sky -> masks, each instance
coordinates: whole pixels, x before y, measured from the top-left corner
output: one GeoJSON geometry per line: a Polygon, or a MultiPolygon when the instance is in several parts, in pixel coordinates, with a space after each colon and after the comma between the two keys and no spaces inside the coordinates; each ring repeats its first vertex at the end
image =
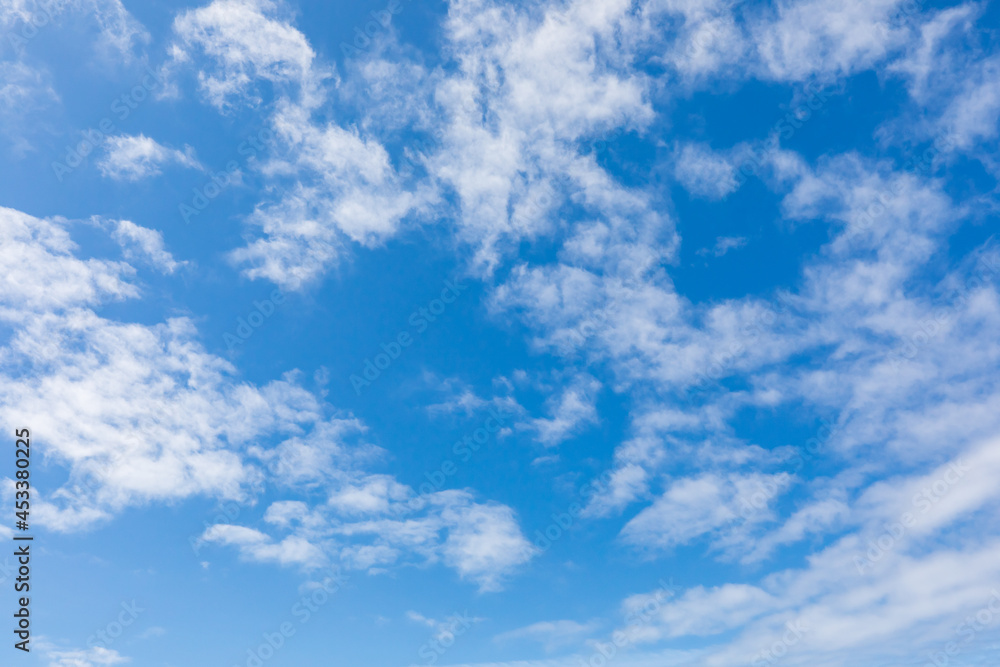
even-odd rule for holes
{"type": "MultiPolygon", "coordinates": [[[[13,451],[15,429],[31,429],[31,653],[15,650],[9,628],[0,664],[60,667],[460,666],[464,667],[995,666],[1000,660],[1000,188],[1000,8],[997,3],[878,0],[538,0],[514,4],[485,0],[201,0],[0,0],[0,421],[13,451]]],[[[0,540],[14,545],[14,451],[2,465],[0,540]]],[[[0,560],[1,608],[14,613],[14,546],[0,560]]]]}

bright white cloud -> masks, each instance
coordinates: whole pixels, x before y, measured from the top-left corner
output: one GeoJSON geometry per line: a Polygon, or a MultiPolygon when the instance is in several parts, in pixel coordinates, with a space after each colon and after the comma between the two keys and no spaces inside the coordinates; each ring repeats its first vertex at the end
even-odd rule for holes
{"type": "Polygon", "coordinates": [[[272,561],[309,568],[319,567],[332,561],[344,567],[377,573],[392,565],[407,562],[423,565],[440,561],[456,570],[461,578],[476,582],[482,592],[499,590],[507,578],[535,555],[536,550],[522,534],[512,510],[504,505],[477,503],[467,491],[440,491],[417,496],[413,490],[384,475],[364,475],[334,486],[327,503],[309,508],[305,503],[281,501],[268,508],[265,518],[274,528],[286,532],[283,538],[273,537],[254,529],[229,525],[215,525],[203,533],[202,540],[236,547],[244,558],[264,562],[272,561]]]}
{"type": "MultiPolygon", "coordinates": [[[[988,607],[1000,578],[995,540],[960,529],[974,516],[982,528],[983,512],[993,512],[1000,498],[994,487],[986,491],[987,480],[995,476],[996,439],[978,443],[968,461],[950,463],[924,478],[915,477],[900,484],[882,484],[868,492],[860,515],[865,526],[861,533],[848,535],[812,556],[802,569],[779,572],[764,578],[760,585],[728,584],[709,589],[696,586],[658,610],[655,621],[643,627],[635,640],[652,643],[667,637],[715,635],[738,628],[737,640],[718,644],[700,659],[707,665],[735,665],[750,655],[757,657],[781,639],[791,623],[802,631],[785,649],[784,663],[796,665],[841,663],[853,654],[889,660],[909,653],[915,645],[932,650],[954,639],[952,631],[964,618],[988,607]],[[958,466],[958,473],[949,474],[952,490],[929,491],[936,500],[913,501],[915,489],[944,482],[949,466],[958,466]],[[911,520],[902,516],[907,510],[916,518],[911,520]],[[942,531],[950,536],[942,541],[942,531]]],[[[625,601],[625,610],[641,608],[648,596],[635,596],[625,601]]]]}
{"type": "Polygon", "coordinates": [[[596,423],[598,419],[596,407],[597,394],[601,388],[601,383],[591,376],[582,374],[571,381],[558,398],[550,401],[549,410],[552,416],[547,418],[534,418],[531,423],[537,431],[539,441],[546,446],[555,446],[580,430],[582,425],[596,423]]]}
{"type": "Polygon", "coordinates": [[[193,149],[188,145],[183,151],[166,147],[143,134],[134,136],[124,135],[108,137],[106,141],[106,153],[97,165],[103,175],[114,180],[135,181],[160,174],[163,166],[172,164],[193,169],[204,169],[195,157],[193,149]]]}
{"type": "MultiPolygon", "coordinates": [[[[982,607],[1000,578],[996,525],[1000,391],[994,379],[1000,356],[1000,262],[989,243],[955,261],[949,243],[970,213],[932,168],[961,154],[977,158],[994,174],[1000,98],[997,58],[956,48],[975,29],[978,7],[963,5],[921,15],[899,0],[787,0],[751,7],[721,0],[570,1],[527,8],[483,0],[452,0],[441,36],[447,64],[431,70],[394,45],[392,37],[351,66],[352,82],[335,78],[277,2],[219,0],[178,15],[168,69],[192,68],[207,102],[225,112],[244,104],[261,106],[278,142],[256,166],[268,187],[247,221],[256,235],[230,256],[246,275],[298,290],[319,279],[352,247],[376,247],[409,227],[441,220],[486,283],[494,315],[516,315],[529,328],[534,351],[556,355],[569,366],[546,405],[547,416],[526,421],[543,445],[556,445],[599,420],[596,397],[603,387],[631,400],[629,434],[613,453],[608,483],[589,501],[586,516],[617,523],[623,542],[648,555],[702,543],[710,556],[763,566],[782,545],[809,548],[802,564],[689,591],[659,609],[634,639],[649,645],[695,636],[703,650],[623,658],[622,664],[746,665],[786,640],[784,664],[840,665],[864,655],[894,665],[911,646],[935,646],[962,617],[982,607]],[[815,225],[828,235],[785,289],[699,302],[678,291],[672,273],[682,239],[656,189],[625,185],[604,168],[592,141],[647,132],[673,98],[755,79],[767,82],[837,82],[871,68],[902,78],[920,111],[877,129],[877,137],[946,138],[954,152],[909,172],[854,152],[807,159],[772,142],[758,175],[780,199],[779,224],[815,225]],[[831,475],[802,480],[794,474],[799,447],[740,439],[734,425],[742,414],[781,408],[831,417],[818,454],[831,475]],[[317,109],[325,99],[352,100],[373,82],[372,108],[351,125],[317,109]],[[397,150],[401,129],[434,138],[429,144],[397,150]],[[543,239],[554,251],[512,259],[521,244],[543,239]],[[925,513],[913,499],[946,481],[925,513]],[[890,530],[909,511],[919,518],[900,538],[890,530]],[[888,529],[893,548],[867,555],[888,529]],[[662,83],[648,73],[660,65],[671,72],[662,83]]],[[[375,573],[391,566],[443,563],[484,590],[494,590],[535,555],[510,507],[476,499],[470,491],[425,493],[363,468],[378,455],[357,419],[336,417],[293,376],[259,387],[240,382],[232,366],[204,350],[187,318],[146,327],[103,319],[93,310],[102,302],[138,295],[126,262],[79,257],[62,220],[42,220],[4,209],[0,315],[15,331],[4,349],[0,418],[44,420],[53,459],[70,469],[71,482],[42,501],[37,516],[54,528],[85,527],[135,503],[203,495],[251,499],[265,479],[310,499],[274,501],[257,527],[219,524],[203,533],[203,542],[231,547],[246,559],[308,569],[334,564],[375,573]]],[[[673,144],[672,176],[694,196],[717,201],[737,191],[736,163],[757,139],[716,151],[701,139],[673,144]]],[[[108,176],[134,181],[171,162],[197,167],[192,154],[168,149],[143,136],[119,138],[100,167],[108,176]]],[[[178,268],[159,233],[122,220],[113,232],[129,259],[141,256],[169,274],[178,268]]],[[[591,625],[566,620],[536,623],[500,636],[537,639],[555,648],[585,641],[591,625]]],[[[467,411],[489,403],[463,391],[436,411],[467,411]]],[[[32,73],[11,68],[10,100],[26,96],[32,73]]],[[[721,257],[747,239],[722,235],[700,253],[721,257]]],[[[626,614],[650,602],[641,594],[624,600],[626,614]]]]}
{"type": "Polygon", "coordinates": [[[622,535],[628,542],[647,548],[666,549],[685,544],[703,535],[712,533],[740,520],[757,521],[770,517],[769,505],[780,495],[789,482],[788,474],[743,476],[724,479],[711,473],[694,478],[685,478],[673,482],[659,499],[628,522],[622,530],[622,535]]]}
{"type": "Polygon", "coordinates": [[[142,258],[153,266],[165,273],[172,274],[185,262],[177,262],[169,251],[165,250],[162,233],[158,231],[142,227],[130,221],[124,220],[118,220],[115,224],[112,236],[122,247],[127,259],[142,258]]]}
{"type": "Polygon", "coordinates": [[[734,165],[722,155],[705,146],[694,144],[686,144],[676,153],[674,173],[678,181],[694,195],[711,199],[720,199],[736,190],[737,184],[734,165]]]}
{"type": "MultiPolygon", "coordinates": [[[[425,563],[443,562],[485,590],[497,590],[504,579],[536,553],[523,536],[510,507],[476,501],[465,491],[444,491],[418,496],[389,476],[364,474],[358,468],[378,456],[379,450],[361,441],[365,427],[353,418],[327,418],[325,405],[297,384],[296,373],[261,387],[239,382],[230,364],[202,349],[191,321],[179,317],[151,327],[100,318],[91,308],[106,299],[134,297],[138,292],[127,280],[132,268],[121,262],[77,259],[64,221],[40,219],[5,208],[6,261],[31,260],[32,271],[8,270],[0,295],[0,315],[15,331],[0,352],[4,362],[0,422],[39,424],[33,433],[49,460],[69,470],[69,483],[37,499],[33,507],[38,523],[59,531],[82,530],[132,505],[201,495],[250,501],[268,476],[285,489],[329,488],[329,503],[311,509],[299,500],[274,502],[263,517],[273,530],[288,532],[277,539],[255,528],[218,524],[205,531],[201,541],[233,546],[247,559],[314,569],[333,561],[368,570],[413,557],[425,563]]],[[[120,223],[111,231],[133,241],[160,263],[168,260],[158,235],[129,223],[120,223]]],[[[10,479],[4,493],[14,493],[10,479]]]]}
{"type": "Polygon", "coordinates": [[[261,102],[261,93],[257,88],[257,79],[277,84],[292,84],[298,87],[303,100],[312,103],[325,73],[314,66],[315,53],[302,33],[277,16],[280,6],[271,0],[216,0],[207,6],[184,11],[175,20],[173,29],[178,41],[170,48],[174,64],[186,64],[197,54],[204,54],[214,66],[199,73],[199,87],[209,102],[220,109],[243,102],[255,105],[261,102]]]}
{"type": "Polygon", "coordinates": [[[232,253],[233,260],[246,267],[248,277],[268,279],[290,289],[297,289],[321,276],[338,258],[347,244],[353,242],[368,246],[377,245],[397,232],[403,218],[427,205],[432,196],[426,189],[419,192],[408,191],[389,160],[387,152],[378,141],[360,137],[356,130],[347,130],[335,124],[318,124],[313,121],[309,109],[286,101],[279,105],[272,122],[284,154],[273,158],[265,168],[279,174],[297,174],[297,184],[278,199],[260,204],[249,219],[250,224],[261,229],[263,237],[232,253]]]}

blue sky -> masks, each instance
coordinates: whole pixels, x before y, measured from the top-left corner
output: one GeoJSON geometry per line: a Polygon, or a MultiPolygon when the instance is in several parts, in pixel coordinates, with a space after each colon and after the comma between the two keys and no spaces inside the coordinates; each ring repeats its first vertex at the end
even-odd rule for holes
{"type": "MultiPolygon", "coordinates": [[[[1000,651],[1000,247],[997,243],[1000,52],[997,3],[876,0],[575,0],[499,3],[488,0],[337,2],[218,0],[208,3],[4,0],[0,15],[0,420],[8,434],[28,426],[33,436],[32,653],[4,648],[3,664],[272,667],[333,664],[564,667],[991,665],[1000,651]]],[[[11,556],[0,570],[13,606],[11,556]]],[[[13,478],[4,479],[3,502],[14,506],[13,478]]]]}

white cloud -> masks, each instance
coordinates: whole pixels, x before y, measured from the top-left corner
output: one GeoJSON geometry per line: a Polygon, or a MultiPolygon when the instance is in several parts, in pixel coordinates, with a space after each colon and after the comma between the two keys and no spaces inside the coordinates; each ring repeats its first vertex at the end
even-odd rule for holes
{"type": "Polygon", "coordinates": [[[111,235],[122,247],[127,259],[143,258],[152,265],[165,273],[171,274],[187,262],[177,262],[169,252],[165,249],[161,232],[143,227],[126,220],[118,220],[111,235]]]}
{"type": "Polygon", "coordinates": [[[135,47],[149,41],[149,35],[141,24],[129,13],[120,0],[60,0],[56,3],[49,0],[7,0],[0,9],[0,25],[14,28],[10,37],[11,45],[18,46],[27,39],[24,34],[33,35],[55,23],[63,24],[68,20],[77,20],[72,14],[83,15],[88,24],[94,25],[99,31],[99,47],[112,51],[110,55],[117,59],[124,58],[127,62],[133,59],[135,47]]]}
{"type": "MultiPolygon", "coordinates": [[[[979,442],[961,469],[961,477],[952,474],[953,488],[923,510],[911,500],[916,490],[943,479],[947,465],[928,475],[881,484],[866,493],[854,515],[864,523],[858,533],[849,534],[810,556],[803,568],[777,572],[764,578],[758,585],[726,584],[712,588],[694,587],[656,611],[655,619],[637,631],[636,641],[654,643],[667,638],[716,635],[735,630],[735,638],[710,643],[701,665],[739,665],[780,639],[791,621],[805,632],[782,659],[789,665],[832,665],[860,659],[888,662],[940,647],[953,640],[965,650],[964,637],[955,634],[963,619],[988,606],[1000,582],[999,545],[984,531],[996,521],[982,521],[995,512],[1000,496],[989,481],[996,475],[996,439],[979,442]],[[918,517],[902,529],[902,510],[918,517]],[[861,572],[856,565],[870,554],[875,556],[861,572]]],[[[649,596],[639,595],[625,600],[624,611],[642,608],[649,596]]]]}
{"type": "Polygon", "coordinates": [[[244,558],[265,562],[272,561],[312,568],[332,561],[351,569],[381,572],[387,566],[410,562],[420,565],[441,562],[455,570],[461,578],[476,582],[482,591],[498,591],[506,579],[535,555],[536,551],[523,535],[510,507],[493,503],[477,503],[467,491],[440,491],[417,496],[413,490],[384,475],[363,475],[334,486],[326,504],[309,507],[303,503],[282,501],[268,508],[264,519],[276,529],[288,532],[283,538],[273,537],[255,529],[217,524],[206,531],[201,540],[235,546],[244,558]],[[293,546],[291,557],[284,552],[293,546]]]}
{"type": "Polygon", "coordinates": [[[904,9],[910,7],[900,0],[779,0],[776,4],[775,16],[769,16],[767,12],[752,27],[757,48],[767,75],[778,80],[803,81],[814,75],[829,77],[847,75],[869,68],[906,43],[910,36],[904,9]]]}
{"type": "Polygon", "coordinates": [[[597,395],[602,386],[599,381],[587,374],[581,374],[573,379],[557,398],[549,401],[549,410],[552,416],[548,418],[535,418],[530,422],[537,431],[539,442],[548,447],[557,445],[579,431],[582,425],[598,423],[596,405],[597,395]]]}
{"type": "Polygon", "coordinates": [[[488,505],[462,503],[445,507],[441,516],[449,526],[448,536],[441,548],[445,562],[455,568],[462,577],[476,580],[483,591],[499,590],[503,580],[511,571],[531,559],[537,551],[525,538],[519,528],[512,511],[509,507],[494,504],[488,505]]]}
{"type": "Polygon", "coordinates": [[[995,138],[1000,130],[1000,57],[992,57],[979,63],[952,100],[943,115],[941,122],[947,137],[959,148],[969,148],[975,146],[976,142],[995,138]]]}
{"type": "Polygon", "coordinates": [[[472,626],[486,620],[480,617],[469,616],[468,612],[456,613],[442,620],[427,617],[413,610],[407,610],[406,615],[408,620],[430,628],[434,631],[433,638],[444,643],[450,643],[454,641],[456,634],[460,634],[472,626]]]}
{"type": "MultiPolygon", "coordinates": [[[[536,553],[523,535],[509,506],[475,502],[467,491],[443,491],[420,496],[391,477],[361,472],[381,451],[363,442],[364,426],[351,416],[326,417],[331,408],[298,385],[298,373],[259,387],[239,381],[231,364],[205,351],[190,320],[178,317],[156,325],[129,324],[101,318],[91,308],[108,299],[134,297],[139,292],[125,280],[132,270],[126,263],[78,259],[64,221],[41,219],[3,208],[6,261],[30,261],[30,273],[12,267],[0,288],[0,315],[14,330],[0,351],[4,363],[0,386],[0,422],[37,424],[32,433],[50,463],[69,469],[69,482],[36,499],[33,509],[38,523],[59,531],[83,530],[131,506],[201,495],[252,502],[265,479],[286,492],[326,489],[329,502],[311,509],[305,502],[286,499],[271,504],[263,518],[270,530],[286,533],[278,538],[253,527],[219,524],[206,530],[201,541],[233,546],[247,559],[312,569],[333,561],[368,570],[406,560],[427,563],[443,562],[484,590],[493,590],[536,553]]],[[[129,223],[113,228],[156,252],[156,238],[129,223]]],[[[13,493],[10,479],[3,492],[13,493]]]]}
{"type": "Polygon", "coordinates": [[[885,62],[903,50],[913,38],[914,5],[903,0],[783,0],[751,6],[725,1],[653,0],[642,5],[642,11],[632,23],[637,46],[655,45],[662,49],[659,60],[680,75],[681,90],[687,92],[692,88],[709,87],[721,80],[744,80],[757,77],[770,80],[799,82],[815,78],[830,80],[854,74],[885,62]]]}
{"type": "Polygon", "coordinates": [[[128,11],[120,0],[78,0],[79,9],[85,12],[94,19],[101,34],[101,43],[114,51],[116,56],[123,57],[129,62],[132,58],[135,47],[150,40],[150,36],[146,30],[128,11]]]}
{"type": "Polygon", "coordinates": [[[44,648],[49,667],[96,667],[128,663],[132,659],[122,656],[117,650],[96,646],[88,649],[72,650],[56,650],[52,648],[44,648]]]}
{"type": "Polygon", "coordinates": [[[325,565],[325,558],[321,549],[299,536],[289,536],[279,542],[274,542],[265,534],[253,529],[233,525],[217,524],[207,529],[200,539],[205,542],[213,542],[238,547],[243,557],[260,562],[273,562],[283,565],[297,565],[307,569],[316,569],[325,565]]]}
{"type": "MultiPolygon", "coordinates": [[[[736,81],[832,81],[875,67],[904,77],[913,101],[931,108],[912,136],[943,135],[988,165],[1000,107],[996,56],[958,55],[954,37],[970,33],[975,7],[950,7],[922,21],[896,0],[789,0],[748,8],[728,1],[664,0],[635,6],[623,0],[573,0],[524,8],[482,0],[453,0],[444,29],[446,64],[432,71],[388,45],[356,66],[362,80],[386,84],[405,71],[412,81],[377,90],[375,108],[351,125],[331,122],[319,105],[340,86],[276,2],[218,0],[178,16],[168,69],[196,67],[201,92],[215,108],[264,104],[263,82],[274,92],[266,120],[279,141],[257,165],[269,192],[248,220],[261,233],[231,255],[247,275],[296,289],[320,278],[352,244],[373,248],[411,225],[443,217],[484,277],[502,276],[490,299],[496,314],[517,313],[530,329],[535,351],[556,354],[571,367],[547,405],[549,417],[530,421],[543,444],[555,445],[597,420],[596,397],[602,386],[633,399],[629,438],[616,449],[609,484],[591,500],[587,515],[619,517],[630,504],[639,505],[621,529],[622,540],[651,554],[702,541],[712,556],[762,565],[784,544],[809,548],[802,564],[756,579],[691,588],[638,633],[643,643],[698,636],[702,654],[623,658],[622,664],[743,664],[801,619],[809,628],[784,663],[834,666],[873,656],[892,665],[918,642],[946,639],[949,624],[985,603],[984,588],[1000,583],[996,521],[997,433],[1000,429],[998,265],[975,254],[954,262],[948,243],[970,212],[950,198],[947,182],[847,153],[812,160],[775,147],[760,175],[781,198],[780,223],[822,226],[830,239],[805,259],[796,282],[781,292],[696,303],[677,291],[671,274],[680,238],[657,192],[623,185],[596,159],[590,141],[648,129],[665,98],[736,81]],[[836,473],[802,483],[801,496],[782,498],[795,448],[773,440],[754,444],[735,435],[737,415],[766,408],[833,417],[821,457],[836,473]],[[961,455],[971,470],[863,573],[856,566],[885,525],[913,508],[913,496],[943,478],[961,455]],[[406,128],[436,138],[417,152],[416,174],[395,165],[394,134],[406,128]],[[543,238],[555,247],[546,260],[510,260],[523,243],[543,238]],[[677,87],[649,79],[649,64],[665,64],[681,75],[677,87]]],[[[54,529],[84,528],[131,505],[202,495],[253,499],[264,479],[310,500],[278,500],[266,508],[261,526],[215,525],[202,536],[249,559],[309,569],[333,562],[375,574],[390,566],[443,563],[484,590],[495,590],[534,555],[511,509],[460,491],[419,494],[394,478],[362,469],[379,451],[364,442],[364,425],[333,411],[291,376],[261,387],[243,383],[228,363],[204,350],[190,321],[179,317],[151,327],[108,320],[94,312],[100,303],[139,295],[126,262],[78,257],[65,223],[3,210],[0,315],[14,331],[1,350],[0,420],[36,420],[53,461],[69,469],[70,483],[41,500],[37,517],[54,529]]],[[[746,145],[718,152],[701,143],[679,143],[673,176],[694,195],[719,200],[738,187],[732,164],[746,145]]],[[[121,137],[100,167],[110,176],[133,180],[193,156],[140,137],[121,137]]],[[[157,232],[122,221],[112,234],[167,273],[178,267],[157,232]]],[[[567,647],[586,638],[588,625],[558,620],[505,633],[567,647]]],[[[15,101],[41,79],[11,67],[13,84],[1,94],[15,101]]],[[[465,391],[439,410],[482,408],[487,401],[465,391]]],[[[743,237],[719,237],[710,252],[718,257],[746,242],[743,237]]],[[[649,596],[627,598],[625,612],[643,607],[649,596]]]]}
{"type": "Polygon", "coordinates": [[[539,622],[523,627],[501,633],[494,638],[495,641],[502,643],[525,639],[542,643],[546,651],[551,651],[568,646],[577,645],[590,636],[598,629],[599,624],[594,621],[583,623],[570,620],[556,620],[539,622]]]}
{"type": "Polygon", "coordinates": [[[123,262],[93,259],[80,260],[73,253],[76,247],[66,230],[68,223],[61,220],[43,221],[10,208],[0,208],[0,237],[6,252],[0,254],[0,303],[6,311],[3,316],[16,319],[20,313],[39,312],[94,305],[107,298],[121,299],[138,295],[137,289],[127,281],[133,269],[123,262]],[[24,271],[25,266],[32,267],[31,271],[24,271]]]}
{"type": "Polygon", "coordinates": [[[216,0],[207,6],[185,11],[176,18],[173,27],[177,40],[170,50],[174,65],[189,62],[195,53],[202,53],[214,62],[215,68],[198,73],[201,91],[211,104],[221,109],[243,101],[255,105],[261,102],[260,91],[256,89],[255,79],[261,79],[276,84],[292,84],[298,87],[302,100],[310,104],[316,103],[320,85],[326,74],[314,65],[315,53],[302,33],[278,17],[279,4],[270,0],[216,0]]]}
{"type": "Polygon", "coordinates": [[[370,476],[356,483],[348,484],[330,494],[328,504],[338,512],[348,515],[373,515],[384,514],[390,510],[390,504],[408,499],[412,492],[410,488],[400,484],[393,478],[386,476],[370,476]]]}
{"type": "Polygon", "coordinates": [[[710,254],[715,257],[722,257],[731,250],[740,248],[746,245],[749,240],[745,237],[733,237],[721,236],[716,239],[716,244],[712,249],[704,248],[698,251],[698,255],[706,255],[710,254]]]}
{"type": "Polygon", "coordinates": [[[627,15],[628,3],[579,0],[562,6],[548,5],[536,16],[483,0],[454,2],[445,28],[461,74],[441,80],[435,98],[446,122],[440,149],[429,161],[428,168],[459,195],[459,230],[463,239],[479,250],[474,261],[484,269],[491,269],[520,240],[554,233],[550,215],[569,194],[577,192],[585,206],[601,209],[637,210],[655,218],[640,195],[628,193],[597,166],[592,155],[580,156],[578,144],[622,128],[640,128],[653,117],[645,94],[645,76],[621,67],[617,30],[627,15]],[[485,118],[481,109],[491,110],[485,118]]]}
{"type": "Polygon", "coordinates": [[[939,80],[944,72],[952,73],[956,65],[954,52],[945,46],[951,36],[961,28],[963,33],[972,29],[972,21],[976,12],[975,5],[965,4],[943,10],[933,15],[920,25],[920,35],[911,42],[905,55],[887,66],[887,71],[900,73],[909,79],[909,90],[911,97],[922,103],[926,103],[931,82],[939,80]]]}
{"type": "Polygon", "coordinates": [[[622,537],[627,541],[643,548],[668,549],[685,544],[701,536],[712,533],[740,520],[757,521],[772,517],[768,507],[790,481],[786,472],[775,475],[760,475],[734,476],[727,479],[713,474],[707,474],[692,478],[684,478],[674,481],[656,501],[628,522],[622,530],[622,537]],[[761,498],[760,502],[752,503],[755,494],[761,498]]]}
{"type": "Polygon", "coordinates": [[[692,194],[709,199],[721,199],[737,189],[734,164],[721,154],[704,145],[696,144],[686,144],[675,153],[674,174],[678,181],[692,194]]]}
{"type": "Polygon", "coordinates": [[[135,181],[160,174],[163,166],[173,164],[188,168],[203,170],[202,166],[194,156],[194,151],[190,146],[186,146],[184,151],[168,148],[141,134],[135,136],[123,135],[108,137],[106,141],[106,155],[96,164],[104,176],[116,180],[135,181]]]}
{"type": "Polygon", "coordinates": [[[36,124],[28,121],[41,113],[50,105],[59,101],[59,97],[52,86],[48,72],[20,61],[0,61],[0,118],[3,122],[1,132],[12,145],[16,155],[21,155],[35,149],[29,138],[37,129],[36,124]]]}
{"type": "Polygon", "coordinates": [[[201,90],[209,102],[221,110],[243,103],[256,105],[264,101],[259,82],[270,82],[273,96],[266,121],[276,136],[275,144],[257,166],[266,180],[274,183],[273,196],[259,203],[246,221],[261,234],[230,255],[249,277],[271,280],[288,289],[299,289],[323,275],[353,243],[371,247],[396,234],[407,217],[425,212],[438,195],[429,183],[411,189],[392,164],[386,149],[367,127],[343,126],[320,117],[320,106],[329,96],[328,87],[340,84],[329,66],[319,63],[306,37],[285,16],[280,4],[266,0],[217,0],[208,6],[182,13],[173,24],[176,37],[168,69],[197,67],[201,90]],[[193,59],[195,53],[204,53],[209,62],[193,59]]]}
{"type": "Polygon", "coordinates": [[[249,219],[250,224],[260,228],[264,236],[231,254],[235,262],[249,267],[244,270],[250,278],[266,278],[290,289],[296,289],[322,275],[338,258],[346,245],[351,242],[373,247],[396,233],[404,217],[428,205],[429,192],[408,192],[390,162],[385,148],[376,140],[362,137],[354,130],[345,129],[335,124],[315,124],[307,107],[281,102],[271,121],[286,157],[273,157],[264,168],[271,173],[296,175],[297,184],[281,194],[277,200],[260,204],[249,219]]]}

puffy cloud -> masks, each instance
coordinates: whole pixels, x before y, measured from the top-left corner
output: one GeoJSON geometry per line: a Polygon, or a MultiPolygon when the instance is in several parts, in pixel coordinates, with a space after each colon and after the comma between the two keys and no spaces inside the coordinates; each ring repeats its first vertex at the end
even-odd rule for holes
{"type": "Polygon", "coordinates": [[[112,236],[123,248],[126,258],[131,259],[140,257],[165,273],[172,274],[185,262],[177,262],[169,251],[165,250],[161,232],[143,227],[126,220],[120,220],[116,222],[112,236]]]}
{"type": "Polygon", "coordinates": [[[331,561],[346,568],[378,572],[402,562],[412,562],[419,565],[440,562],[456,570],[461,578],[475,581],[483,592],[499,590],[510,575],[534,556],[537,551],[522,534],[513,512],[509,507],[493,503],[478,503],[467,491],[442,491],[418,495],[410,488],[385,475],[364,475],[346,479],[339,485],[333,485],[326,503],[310,507],[298,501],[283,501],[270,505],[264,519],[285,536],[280,539],[251,528],[221,524],[210,527],[202,536],[202,540],[236,547],[244,558],[264,562],[273,561],[310,568],[319,567],[331,561]]]}
{"type": "Polygon", "coordinates": [[[210,103],[221,109],[239,102],[259,104],[262,98],[256,87],[256,79],[265,80],[277,85],[290,84],[297,86],[303,100],[313,101],[326,74],[314,65],[315,53],[302,33],[278,17],[279,4],[270,0],[216,0],[207,6],[184,11],[174,21],[174,32],[178,39],[171,48],[171,66],[190,62],[198,53],[206,56],[214,67],[198,72],[200,89],[210,103]]]}
{"type": "Polygon", "coordinates": [[[555,446],[575,433],[583,424],[594,423],[598,420],[596,406],[597,393],[601,388],[601,383],[591,376],[582,374],[571,381],[558,398],[551,401],[549,406],[552,417],[532,419],[532,425],[537,431],[539,441],[546,446],[555,446]]]}
{"type": "MultiPolygon", "coordinates": [[[[122,262],[78,258],[65,221],[38,218],[3,208],[5,261],[30,261],[30,273],[11,267],[0,290],[0,315],[13,329],[0,351],[3,362],[0,422],[34,425],[32,435],[49,461],[70,471],[66,484],[36,499],[33,509],[38,523],[59,531],[83,530],[131,506],[172,501],[197,495],[253,502],[265,480],[286,493],[326,489],[330,500],[318,508],[290,498],[272,503],[263,518],[270,530],[288,533],[277,539],[253,527],[217,524],[205,531],[201,542],[233,546],[246,558],[311,570],[332,561],[367,570],[409,558],[428,563],[442,562],[486,590],[494,590],[536,551],[523,536],[510,507],[475,501],[469,492],[439,492],[420,497],[390,476],[367,473],[363,470],[381,451],[363,441],[365,426],[351,416],[329,417],[330,407],[298,384],[295,372],[260,387],[240,381],[233,366],[203,349],[192,321],[177,317],[155,325],[125,323],[100,317],[92,308],[109,299],[135,297],[139,292],[128,280],[134,269],[122,262]]],[[[155,232],[124,222],[100,227],[135,244],[161,266],[173,261],[155,232]]],[[[13,493],[13,482],[8,479],[4,493],[13,493]]]]}
{"type": "Polygon", "coordinates": [[[139,291],[127,280],[133,269],[125,263],[98,259],[79,260],[73,253],[76,248],[62,220],[45,221],[9,208],[0,208],[0,236],[6,251],[0,258],[3,277],[0,281],[0,303],[5,309],[5,318],[17,318],[31,313],[94,305],[108,298],[117,299],[136,296],[139,291]],[[29,272],[23,267],[32,267],[29,272]]]}
{"type": "Polygon", "coordinates": [[[723,156],[702,145],[686,144],[676,153],[674,173],[678,181],[693,194],[710,199],[720,199],[736,190],[737,184],[734,164],[723,156]]]}
{"type": "Polygon", "coordinates": [[[666,549],[687,543],[698,537],[721,529],[742,517],[748,520],[760,520],[769,516],[767,507],[782,491],[789,481],[789,475],[783,474],[764,476],[760,475],[736,476],[727,479],[711,473],[694,478],[685,478],[674,481],[659,499],[628,522],[622,530],[622,536],[629,542],[645,548],[666,549]]]}
{"type": "MultiPolygon", "coordinates": [[[[693,587],[675,600],[656,607],[650,622],[632,630],[635,641],[653,643],[668,637],[710,636],[736,630],[735,639],[709,644],[701,664],[733,665],[751,655],[764,660],[767,649],[786,638],[784,662],[795,665],[834,664],[863,654],[868,660],[893,660],[912,653],[914,645],[925,651],[936,649],[955,639],[955,627],[992,603],[1000,576],[996,561],[998,545],[989,535],[966,532],[963,526],[981,525],[1000,499],[994,488],[987,492],[988,481],[995,473],[996,439],[978,442],[967,460],[957,459],[926,476],[919,475],[870,488],[851,515],[862,524],[858,533],[850,533],[811,556],[802,568],[780,571],[764,577],[758,585],[725,584],[711,588],[693,587]],[[914,503],[914,491],[922,487],[929,495],[914,503]],[[933,487],[947,477],[951,490],[933,487]],[[799,628],[789,642],[788,627],[799,628]]],[[[638,595],[625,600],[624,611],[643,608],[650,595],[638,595]]]]}
{"type": "Polygon", "coordinates": [[[193,149],[188,145],[183,151],[166,147],[143,134],[135,136],[123,135],[108,137],[106,141],[106,153],[97,164],[103,176],[116,180],[135,181],[160,174],[163,166],[172,164],[195,169],[204,169],[195,157],[193,149]]]}
{"type": "Polygon", "coordinates": [[[405,216],[425,207],[433,196],[426,188],[419,191],[409,191],[390,162],[386,150],[379,142],[332,123],[314,122],[307,107],[282,101],[271,121],[285,156],[275,156],[265,169],[280,174],[296,174],[296,184],[274,201],[261,203],[248,221],[262,231],[263,237],[232,253],[233,261],[246,266],[245,273],[252,278],[265,278],[291,289],[299,288],[321,276],[351,241],[371,247],[395,234],[405,216]]]}

